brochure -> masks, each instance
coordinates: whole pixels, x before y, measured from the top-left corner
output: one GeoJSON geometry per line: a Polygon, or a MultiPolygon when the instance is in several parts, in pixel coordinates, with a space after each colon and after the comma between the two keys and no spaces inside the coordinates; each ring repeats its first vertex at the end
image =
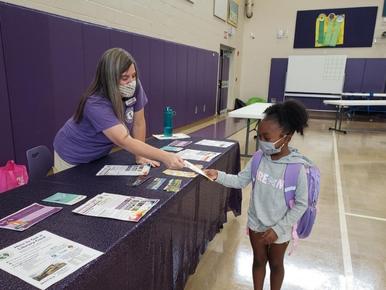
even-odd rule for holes
{"type": "Polygon", "coordinates": [[[140,175],[142,176],[138,176],[133,182],[129,184],[129,186],[134,187],[138,186],[145,182],[150,178],[152,177],[149,175],[140,175]]]}
{"type": "Polygon", "coordinates": [[[151,169],[151,165],[147,164],[143,164],[144,165],[106,165],[95,175],[100,176],[132,176],[147,175],[151,169]]]}
{"type": "Polygon", "coordinates": [[[192,160],[203,161],[209,162],[210,161],[217,156],[221,154],[222,153],[217,152],[205,151],[189,149],[184,149],[184,150],[177,153],[180,156],[184,159],[192,160]]]}
{"type": "Polygon", "coordinates": [[[12,214],[5,217],[0,220],[0,228],[8,229],[13,230],[19,231],[23,231],[27,229],[37,223],[43,220],[49,216],[61,210],[63,207],[54,207],[46,206],[36,203],[34,203],[12,214]]]}
{"type": "Polygon", "coordinates": [[[53,195],[52,195],[47,198],[42,200],[43,201],[47,202],[63,204],[68,205],[73,205],[81,201],[87,197],[88,196],[82,195],[73,194],[67,193],[58,192],[53,195]]]}
{"type": "Polygon", "coordinates": [[[193,172],[191,172],[176,170],[167,169],[163,171],[164,174],[172,176],[184,177],[189,178],[193,178],[197,176],[197,174],[193,172]]]}
{"type": "Polygon", "coordinates": [[[154,178],[152,182],[147,186],[147,189],[157,190],[166,180],[166,178],[154,178]]]}
{"type": "Polygon", "coordinates": [[[186,141],[176,140],[167,145],[169,146],[184,147],[192,143],[192,141],[186,141]]]}
{"type": "Polygon", "coordinates": [[[150,199],[132,196],[128,196],[109,193],[101,193],[79,207],[73,210],[73,212],[78,214],[90,216],[101,217],[116,219],[125,221],[129,221],[138,222],[160,199],[150,199]]]}
{"type": "Polygon", "coordinates": [[[93,249],[51,233],[47,231],[42,231],[34,235],[1,250],[0,251],[0,269],[5,271],[40,289],[45,289],[56,283],[103,254],[102,252],[93,249]]]}
{"type": "Polygon", "coordinates": [[[184,149],[181,147],[168,146],[170,145],[166,146],[164,146],[160,148],[161,150],[174,152],[178,152],[184,149]]]}
{"type": "Polygon", "coordinates": [[[195,143],[195,144],[199,145],[208,146],[218,147],[222,148],[226,148],[231,146],[235,143],[231,142],[228,142],[224,141],[212,140],[204,139],[200,141],[195,143]]]}
{"type": "Polygon", "coordinates": [[[186,167],[199,174],[202,175],[211,181],[215,181],[207,175],[205,173],[202,169],[186,160],[184,160],[185,166],[186,167]]]}
{"type": "Polygon", "coordinates": [[[182,133],[176,133],[171,136],[165,136],[162,134],[153,134],[154,137],[160,140],[177,139],[181,139],[190,138],[190,136],[182,133]]]}
{"type": "Polygon", "coordinates": [[[181,189],[182,181],[181,179],[170,179],[168,183],[164,188],[165,191],[170,192],[177,192],[181,189]]]}

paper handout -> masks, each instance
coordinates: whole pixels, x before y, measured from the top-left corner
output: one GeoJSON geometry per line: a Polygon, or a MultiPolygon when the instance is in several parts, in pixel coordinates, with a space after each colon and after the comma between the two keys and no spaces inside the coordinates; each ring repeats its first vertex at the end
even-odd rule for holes
{"type": "Polygon", "coordinates": [[[19,231],[23,231],[27,229],[37,223],[43,220],[49,216],[61,210],[63,207],[54,207],[46,206],[36,203],[34,203],[16,212],[5,217],[0,220],[0,228],[9,229],[19,231]]]}
{"type": "Polygon", "coordinates": [[[187,171],[177,170],[167,169],[163,171],[164,174],[172,176],[175,176],[189,178],[193,178],[197,176],[197,174],[193,172],[187,171]]]}
{"type": "Polygon", "coordinates": [[[97,195],[93,198],[79,207],[73,210],[73,212],[79,214],[83,215],[108,218],[121,220],[125,221],[129,221],[138,222],[160,199],[151,199],[132,196],[128,196],[109,193],[102,193],[97,195]]]}
{"type": "Polygon", "coordinates": [[[150,172],[151,165],[147,164],[142,164],[144,165],[106,165],[95,175],[100,176],[133,176],[146,175],[150,172]]]}
{"type": "Polygon", "coordinates": [[[184,159],[185,159],[210,162],[211,160],[221,154],[220,152],[215,152],[199,150],[189,149],[184,149],[184,150],[177,153],[177,155],[178,155],[184,159]]]}
{"type": "Polygon", "coordinates": [[[190,136],[182,133],[176,133],[171,136],[165,136],[162,134],[153,134],[154,137],[160,140],[165,140],[172,139],[170,140],[181,139],[190,138],[190,136]]]}
{"type": "Polygon", "coordinates": [[[186,160],[184,160],[185,166],[186,167],[199,174],[202,175],[211,181],[215,181],[207,175],[206,175],[204,171],[195,165],[186,160]]]}
{"type": "Polygon", "coordinates": [[[164,146],[160,148],[161,150],[174,152],[178,152],[184,149],[181,147],[168,146],[164,146]]]}
{"type": "Polygon", "coordinates": [[[34,235],[5,248],[0,250],[0,269],[5,271],[40,289],[45,289],[64,278],[103,254],[103,253],[70,240],[61,237],[46,231],[42,231],[34,235]]]}
{"type": "Polygon", "coordinates": [[[43,201],[47,202],[63,204],[68,205],[73,205],[77,203],[86,198],[88,197],[84,195],[81,195],[67,193],[58,192],[42,200],[43,201]]]}
{"type": "Polygon", "coordinates": [[[233,145],[235,143],[231,142],[215,140],[212,140],[204,139],[200,141],[195,143],[196,144],[198,145],[211,146],[215,147],[226,148],[233,145]]]}
{"type": "Polygon", "coordinates": [[[180,147],[184,147],[192,143],[192,141],[186,141],[176,140],[167,145],[169,146],[180,147]]]}
{"type": "Polygon", "coordinates": [[[178,192],[181,188],[182,184],[182,180],[180,179],[170,179],[168,183],[164,188],[165,191],[170,192],[178,192]]]}

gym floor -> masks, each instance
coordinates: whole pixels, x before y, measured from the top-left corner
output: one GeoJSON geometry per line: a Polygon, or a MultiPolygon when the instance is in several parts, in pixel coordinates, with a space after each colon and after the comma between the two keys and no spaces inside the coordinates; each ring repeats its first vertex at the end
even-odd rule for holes
{"type": "MultiPolygon", "coordinates": [[[[321,189],[316,223],[310,238],[301,241],[291,257],[286,254],[285,263],[286,272],[282,289],[324,289],[386,289],[386,172],[386,122],[368,122],[344,121],[343,127],[351,129],[346,135],[329,131],[328,127],[333,126],[333,121],[325,119],[311,119],[304,137],[297,135],[292,140],[291,145],[315,162],[321,171],[321,189]]],[[[206,290],[253,289],[251,269],[253,255],[246,232],[247,212],[251,187],[250,185],[243,190],[243,214],[237,218],[228,212],[228,221],[221,232],[211,241],[194,274],[189,277],[185,290],[205,289],[206,290]]],[[[245,148],[245,128],[228,138],[240,141],[241,151],[245,148]]],[[[183,131],[189,133],[207,125],[221,121],[225,118],[218,118],[183,131]]],[[[269,269],[267,268],[265,289],[269,289],[269,269]]],[[[250,150],[254,149],[254,139],[250,138],[250,150]]],[[[241,167],[245,166],[248,158],[242,158],[241,167]]]]}

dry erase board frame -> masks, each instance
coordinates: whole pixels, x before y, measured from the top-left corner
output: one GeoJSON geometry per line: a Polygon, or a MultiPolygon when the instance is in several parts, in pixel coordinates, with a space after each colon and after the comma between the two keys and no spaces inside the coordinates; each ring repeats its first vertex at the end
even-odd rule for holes
{"type": "Polygon", "coordinates": [[[373,43],[375,26],[378,7],[376,6],[371,6],[369,7],[360,7],[350,8],[332,9],[310,10],[298,11],[297,13],[295,33],[294,43],[293,48],[328,48],[351,47],[371,47],[373,43]],[[344,37],[344,41],[342,45],[338,45],[331,47],[326,46],[320,47],[315,47],[315,38],[316,18],[322,13],[327,14],[334,13],[337,15],[341,14],[345,14],[344,37]]]}
{"type": "Polygon", "coordinates": [[[300,97],[331,97],[335,98],[342,93],[343,89],[345,74],[345,69],[347,57],[346,55],[308,55],[304,56],[300,55],[289,56],[286,80],[285,91],[285,96],[294,96],[291,92],[296,94],[300,97]]]}

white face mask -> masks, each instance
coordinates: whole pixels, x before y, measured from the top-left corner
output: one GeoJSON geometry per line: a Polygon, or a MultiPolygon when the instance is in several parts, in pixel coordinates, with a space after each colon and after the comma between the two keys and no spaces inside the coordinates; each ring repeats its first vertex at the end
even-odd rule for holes
{"type": "Polygon", "coordinates": [[[259,140],[259,146],[260,150],[262,150],[264,154],[269,155],[277,154],[277,153],[281,152],[282,147],[286,144],[285,143],[281,146],[278,148],[274,147],[276,146],[274,145],[287,136],[288,135],[286,135],[274,142],[270,142],[264,141],[259,140]]]}
{"type": "Polygon", "coordinates": [[[119,90],[121,94],[123,99],[126,100],[132,98],[135,92],[136,86],[136,80],[131,81],[131,82],[124,85],[120,85],[119,88],[119,90]]]}

